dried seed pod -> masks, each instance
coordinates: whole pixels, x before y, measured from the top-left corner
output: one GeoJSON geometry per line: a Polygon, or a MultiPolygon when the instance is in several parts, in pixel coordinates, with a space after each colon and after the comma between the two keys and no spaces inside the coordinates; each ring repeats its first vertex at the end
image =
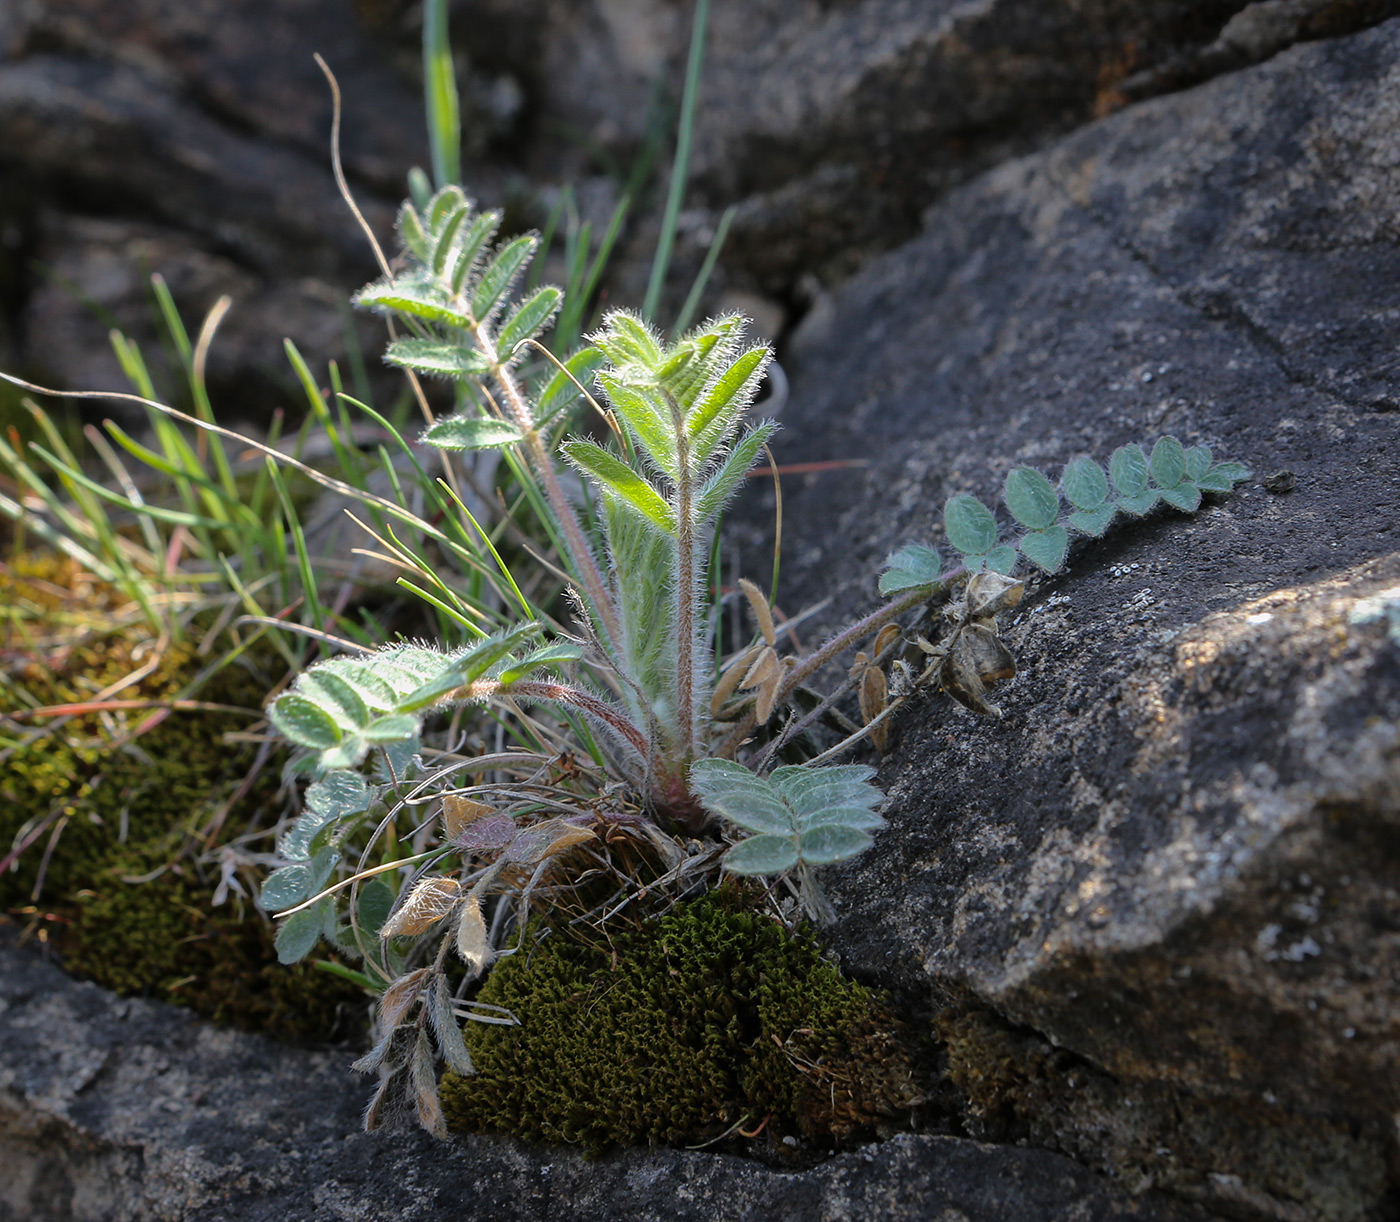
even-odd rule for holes
{"type": "Polygon", "coordinates": [[[770,675],[759,691],[755,708],[755,713],[758,725],[764,725],[769,720],[786,677],[795,664],[794,659],[787,658],[778,666],[775,655],[775,665],[770,675]]]}
{"type": "Polygon", "coordinates": [[[470,824],[492,813],[493,808],[484,803],[453,794],[445,794],[442,799],[442,814],[444,826],[449,839],[455,839],[470,824]]]}
{"type": "MultiPolygon", "coordinates": [[[[859,695],[861,716],[867,726],[885,711],[888,700],[888,686],[884,672],[879,667],[869,666],[861,679],[859,695]]],[[[888,749],[889,735],[889,722],[883,722],[871,729],[869,737],[875,748],[883,754],[888,749]]]]}
{"type": "Polygon", "coordinates": [[[420,1030],[413,1051],[410,1064],[410,1076],[420,1125],[435,1137],[442,1138],[447,1137],[447,1128],[438,1097],[437,1080],[431,1043],[425,1030],[420,1030]]]}
{"type": "Polygon", "coordinates": [[[739,578],[739,585],[748,600],[765,642],[771,647],[776,645],[776,633],[771,608],[765,595],[752,582],[745,578],[739,578]]]}
{"type": "Polygon", "coordinates": [[[494,958],[480,903],[476,896],[470,896],[462,906],[456,936],[456,948],[462,960],[478,974],[484,971],[494,958]]]}
{"type": "Polygon", "coordinates": [[[777,654],[772,646],[765,646],[760,649],[756,658],[745,675],[740,685],[744,690],[760,687],[767,683],[778,670],[779,663],[777,654]]]}
{"type": "Polygon", "coordinates": [[[1019,605],[1024,594],[1024,583],[991,570],[987,570],[968,579],[965,595],[967,616],[972,619],[988,617],[1019,605]]]}
{"type": "Polygon", "coordinates": [[[972,624],[960,630],[952,643],[942,670],[942,683],[945,691],[971,710],[989,716],[1001,716],[1001,710],[986,699],[986,684],[1011,677],[1015,674],[1014,660],[1006,647],[991,630],[980,624],[972,624]]]}
{"type": "Polygon", "coordinates": [[[397,1103],[402,1086],[403,1066],[396,1066],[382,1078],[365,1112],[363,1119],[363,1127],[366,1132],[372,1132],[383,1126],[387,1114],[397,1103]]]}
{"type": "Polygon", "coordinates": [[[863,723],[868,724],[883,712],[887,702],[888,686],[884,672],[877,666],[867,666],[860,680],[859,691],[859,704],[863,723]]]}
{"type": "Polygon", "coordinates": [[[394,980],[380,997],[378,1005],[378,1018],[380,1026],[387,1031],[397,1026],[403,1019],[417,997],[426,980],[432,973],[432,969],[424,967],[416,970],[394,980]]]}
{"type": "Polygon", "coordinates": [[[722,673],[711,698],[711,710],[712,716],[718,717],[725,703],[733,694],[764,647],[754,646],[732,660],[722,673]]]}
{"type": "Polygon", "coordinates": [[[988,684],[1014,677],[1016,670],[1014,657],[1006,646],[991,628],[979,623],[970,625],[963,632],[963,637],[968,640],[981,680],[988,684]]]}
{"type": "Polygon", "coordinates": [[[398,910],[392,914],[380,931],[381,938],[419,934],[450,913],[460,897],[461,888],[457,879],[438,877],[420,880],[398,910]]]}
{"type": "Polygon", "coordinates": [[[562,818],[545,821],[522,830],[507,848],[501,859],[511,864],[534,865],[548,857],[559,854],[575,846],[596,838],[596,834],[592,830],[562,818]]]}
{"type": "Polygon", "coordinates": [[[873,649],[873,658],[879,658],[885,651],[901,634],[902,630],[897,623],[891,623],[884,626],[876,637],[873,649]]]}

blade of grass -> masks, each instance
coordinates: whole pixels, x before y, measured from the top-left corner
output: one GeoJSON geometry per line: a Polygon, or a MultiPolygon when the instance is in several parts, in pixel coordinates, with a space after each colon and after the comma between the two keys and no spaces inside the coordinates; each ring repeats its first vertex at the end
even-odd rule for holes
{"type": "Polygon", "coordinates": [[[439,189],[459,182],[461,139],[459,101],[448,29],[448,0],[425,0],[423,15],[423,63],[426,115],[429,132],[434,178],[439,189]]]}
{"type": "Polygon", "coordinates": [[[737,207],[731,204],[722,215],[708,249],[705,258],[674,325],[673,334],[679,334],[688,329],[695,316],[724,244],[737,207]]]}
{"type": "Polygon", "coordinates": [[[281,502],[286,521],[289,526],[306,604],[310,611],[314,626],[321,631],[325,631],[325,614],[319,598],[316,578],[307,548],[304,532],[281,473],[269,457],[267,461],[270,478],[281,502]]]}
{"type": "Polygon", "coordinates": [[[688,175],[700,79],[704,59],[709,7],[709,0],[696,0],[678,128],[675,154],[660,235],[641,312],[648,321],[655,317],[673,252],[678,219],[684,197],[688,175]]]}

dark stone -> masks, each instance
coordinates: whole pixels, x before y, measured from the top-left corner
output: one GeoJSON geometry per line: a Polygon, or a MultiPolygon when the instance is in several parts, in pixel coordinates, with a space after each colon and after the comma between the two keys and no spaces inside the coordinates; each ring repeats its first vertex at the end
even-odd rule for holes
{"type": "Polygon", "coordinates": [[[151,353],[161,346],[146,278],[155,271],[167,276],[192,333],[221,292],[233,293],[236,307],[210,370],[230,416],[268,416],[269,385],[298,393],[281,347],[291,334],[315,369],[346,351],[338,302],[377,273],[370,247],[337,192],[329,166],[330,95],[311,53],[319,50],[343,79],[346,106],[343,141],[347,172],[371,223],[384,240],[410,164],[426,160],[417,86],[393,69],[392,52],[344,4],[244,4],[234,21],[220,5],[147,0],[113,3],[103,0],[18,1],[0,21],[0,316],[0,345],[9,366],[75,389],[130,389],[106,343],[107,328],[118,324],[151,353]]]}
{"type": "Polygon", "coordinates": [[[0,946],[0,1222],[319,1222],[328,1218],[426,1222],[472,1216],[587,1222],[602,1218],[657,1222],[855,1217],[892,1220],[955,1217],[972,1222],[1025,1218],[1058,1222],[1208,1222],[1209,1215],[1152,1194],[1134,1198],[1064,1157],[1041,1150],[996,1147],[956,1138],[911,1135],[836,1157],[807,1170],[782,1173],[736,1157],[673,1149],[627,1150],[591,1162],[574,1152],[483,1138],[439,1143],[420,1132],[366,1135],[358,1131],[366,1083],[346,1070],[350,1053],[290,1048],[249,1034],[214,1028],[177,1009],[141,1000],[118,1000],[92,985],[72,982],[30,949],[0,946]]]}
{"type": "Polygon", "coordinates": [[[931,540],[946,496],[968,490],[992,501],[1011,465],[1046,467],[1168,432],[1265,471],[1296,471],[1297,489],[1284,499],[1252,483],[1187,518],[1166,510],[1074,546],[1066,575],[1037,582],[1005,631],[1022,672],[998,697],[1005,720],[979,719],[931,692],[895,726],[903,740],[883,767],[891,828],[830,886],[844,916],[832,935],[848,966],[867,979],[946,1005],[938,1023],[975,1132],[1051,1145],[1140,1185],[1157,1184],[1252,1218],[1394,1218],[1400,1174],[1393,1117],[1400,1107],[1400,942],[1383,919],[1400,897],[1400,651],[1384,624],[1400,600],[1400,454],[1385,406],[1394,389],[1400,183],[1394,66],[1400,59],[1400,22],[1342,40],[1291,49],[1264,65],[1126,111],[960,190],[925,216],[925,233],[824,301],[794,341],[779,463],[866,457],[867,468],[802,476],[786,485],[782,599],[789,614],[830,596],[826,624],[871,605],[881,558],[900,543],[931,540]]]}

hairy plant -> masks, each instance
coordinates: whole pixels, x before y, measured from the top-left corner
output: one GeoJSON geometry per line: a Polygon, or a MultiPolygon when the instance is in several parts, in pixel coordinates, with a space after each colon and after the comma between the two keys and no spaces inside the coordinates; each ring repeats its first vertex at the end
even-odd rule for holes
{"type": "Polygon", "coordinates": [[[565,299],[553,285],[514,293],[538,247],[533,234],[495,241],[502,219],[451,186],[404,204],[397,223],[404,249],[396,270],[357,293],[357,305],[390,316],[403,330],[385,352],[389,364],[453,382],[457,411],[431,423],[421,441],[448,453],[499,452],[516,485],[515,501],[552,543],[576,611],[571,624],[529,601],[487,535],[481,539],[517,609],[497,614],[494,633],[460,616],[473,640],[453,648],[403,644],[317,662],[269,705],[271,724],[304,751],[296,768],[311,778],[303,812],[281,840],[282,866],[266,880],[263,904],[286,913],[277,947],[288,963],[307,955],[321,937],[366,960],[367,980],[380,986],[378,1045],[357,1067],[382,1074],[370,1122],[410,1099],[425,1126],[442,1132],[434,1058],[465,1074],[472,1069],[456,1020],[512,1021],[466,1003],[468,986],[527,929],[532,901],[561,902],[603,884],[600,902],[576,919],[602,920],[646,892],[681,897],[724,872],[775,877],[814,919],[833,918],[812,871],[863,852],[884,824],[870,767],[825,762],[867,736],[884,749],[890,716],[916,692],[936,685],[977,713],[997,716],[988,688],[1015,674],[1015,661],[997,633],[997,617],[1022,600],[1021,560],[1048,574],[1064,567],[1072,533],[1100,536],[1119,512],[1140,517],[1162,503],[1190,513],[1206,491],[1228,491],[1247,471],[1164,436],[1148,455],[1134,444],[1115,451],[1107,472],[1089,457],[1071,461],[1057,486],[1030,466],[1010,471],[1003,494],[1014,528],[1004,533],[992,508],[963,493],[946,502],[942,529],[959,562],[946,570],[936,547],[912,544],[892,554],[879,586],[892,600],[804,657],[785,656],[771,604],[753,582],[740,583],[758,632],[718,666],[712,544],[721,512],[754,466],[776,426],[746,418],[772,354],[744,340],[742,318],[722,315],[667,343],[640,315],[614,310],[567,360],[550,355],[540,341],[565,299]],[[801,737],[854,685],[865,724],[813,759],[793,754],[801,737]],[[476,705],[511,727],[515,749],[494,748],[456,711],[456,744],[430,750],[429,716],[476,705]],[[809,682],[846,650],[874,638],[836,693],[811,698],[809,682]],[[580,399],[596,411],[607,440],[575,432],[580,399]],[[926,635],[900,619],[941,605],[926,635]],[[536,353],[548,356],[543,378],[527,372],[536,353]],[[526,704],[555,710],[554,721],[524,712],[526,704]]]}

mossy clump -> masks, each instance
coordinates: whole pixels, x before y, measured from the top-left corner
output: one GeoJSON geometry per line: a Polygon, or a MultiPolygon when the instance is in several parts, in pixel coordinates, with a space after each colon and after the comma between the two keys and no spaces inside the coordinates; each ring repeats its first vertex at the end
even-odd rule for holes
{"type": "MultiPolygon", "coordinates": [[[[19,715],[25,708],[82,703],[142,668],[149,673],[117,694],[117,700],[166,701],[182,691],[206,663],[190,645],[161,645],[117,594],[61,556],[17,556],[0,568],[0,605],[8,610],[0,655],[0,707],[15,713],[0,720],[0,859],[20,851],[0,874],[0,909],[36,925],[69,970],[120,992],[145,994],[185,1005],[209,1017],[294,1038],[328,1038],[362,1022],[359,990],[306,964],[290,971],[277,963],[270,922],[236,894],[218,908],[209,903],[219,877],[205,833],[221,810],[223,841],[268,821],[262,809],[278,787],[272,771],[248,784],[256,747],[226,741],[227,733],[248,728],[250,718],[233,712],[175,711],[163,717],[151,708],[84,713],[61,722],[19,715]]],[[[273,679],[247,657],[216,674],[198,693],[199,701],[256,710],[273,679]]]]}
{"type": "Polygon", "coordinates": [[[795,1132],[827,1145],[898,1124],[919,1100],[914,1056],[901,1027],[880,998],[842,975],[811,939],[754,910],[752,896],[731,883],[593,946],[557,929],[494,967],[479,995],[479,1001],[506,1008],[520,1019],[514,1028],[469,1022],[465,1037],[478,1073],[470,1077],[446,1074],[440,1091],[449,1126],[461,1132],[507,1132],[529,1140],[580,1144],[596,1151],[613,1144],[695,1143],[762,1130],[766,1142],[795,1132]]]}

